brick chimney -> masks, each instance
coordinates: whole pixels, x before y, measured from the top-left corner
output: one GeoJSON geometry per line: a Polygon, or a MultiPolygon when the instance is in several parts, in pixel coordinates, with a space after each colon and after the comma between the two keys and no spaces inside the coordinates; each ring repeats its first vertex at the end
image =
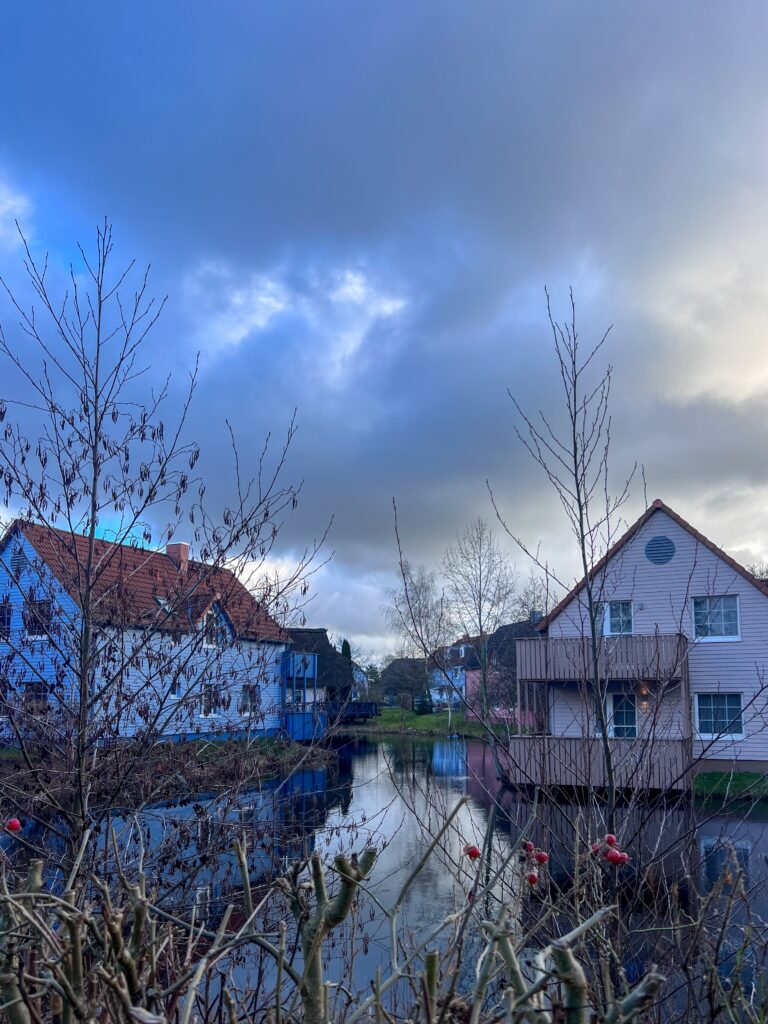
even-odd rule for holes
{"type": "Polygon", "coordinates": [[[184,542],[180,542],[166,545],[166,554],[182,573],[186,573],[188,566],[189,543],[184,542]]]}

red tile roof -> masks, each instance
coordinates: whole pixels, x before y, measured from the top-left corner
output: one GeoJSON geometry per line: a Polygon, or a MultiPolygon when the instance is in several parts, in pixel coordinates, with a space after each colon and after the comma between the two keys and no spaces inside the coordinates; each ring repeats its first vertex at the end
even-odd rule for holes
{"type": "MultiPolygon", "coordinates": [[[[186,630],[198,623],[213,603],[217,602],[230,621],[238,637],[243,639],[290,643],[290,637],[266,611],[231,570],[189,560],[187,571],[182,571],[165,553],[104,540],[95,540],[94,563],[98,568],[93,577],[95,618],[99,624],[133,628],[147,627],[186,630]]],[[[37,524],[16,521],[6,534],[6,540],[16,528],[20,530],[69,595],[80,607],[83,584],[82,574],[88,558],[88,537],[37,524]]]]}
{"type": "MultiPolygon", "coordinates": [[[[745,579],[763,594],[768,597],[768,584],[759,579],[701,533],[660,499],[655,499],[639,518],[609,549],[590,571],[590,579],[600,572],[604,567],[628,542],[657,511],[661,511],[692,536],[698,542],[711,551],[734,571],[745,579]]],[[[543,631],[585,587],[585,582],[582,578],[572,589],[537,625],[537,629],[543,631]]]]}

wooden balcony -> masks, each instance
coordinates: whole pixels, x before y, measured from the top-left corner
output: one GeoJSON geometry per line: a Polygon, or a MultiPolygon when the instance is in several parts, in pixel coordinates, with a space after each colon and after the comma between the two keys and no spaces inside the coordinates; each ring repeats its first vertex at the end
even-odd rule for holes
{"type": "MultiPolygon", "coordinates": [[[[601,741],[594,737],[519,736],[511,738],[502,756],[502,766],[513,784],[543,786],[598,788],[606,786],[605,762],[601,741]]],[[[691,754],[689,742],[684,739],[610,739],[616,783],[620,789],[679,791],[686,788],[690,781],[691,754]]]]}
{"type": "MultiPolygon", "coordinates": [[[[682,678],[687,668],[688,639],[681,634],[652,634],[646,635],[603,637],[600,642],[599,661],[599,674],[601,679],[620,680],[669,680],[682,678]]],[[[587,682],[593,678],[592,646],[589,639],[582,637],[568,638],[542,638],[517,640],[517,677],[522,680],[558,682],[587,682]]]]}

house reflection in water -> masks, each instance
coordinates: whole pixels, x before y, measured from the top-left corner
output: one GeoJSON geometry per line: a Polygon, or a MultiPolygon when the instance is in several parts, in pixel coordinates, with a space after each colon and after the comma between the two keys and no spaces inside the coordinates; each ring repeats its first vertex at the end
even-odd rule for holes
{"type": "Polygon", "coordinates": [[[242,891],[242,881],[233,846],[234,839],[246,835],[250,884],[257,887],[284,872],[290,863],[309,857],[332,809],[346,810],[351,798],[351,761],[341,758],[338,767],[298,771],[284,780],[274,779],[257,789],[248,790],[233,797],[199,793],[194,799],[152,806],[133,817],[114,817],[110,824],[117,837],[123,869],[130,875],[143,857],[145,872],[160,881],[157,898],[160,906],[188,911],[194,907],[199,921],[203,917],[213,926],[229,902],[240,903],[237,893],[242,891]]]}

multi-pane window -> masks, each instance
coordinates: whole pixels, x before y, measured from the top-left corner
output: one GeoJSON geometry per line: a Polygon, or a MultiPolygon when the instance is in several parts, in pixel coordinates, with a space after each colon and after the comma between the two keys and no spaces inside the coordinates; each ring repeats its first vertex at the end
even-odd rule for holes
{"type": "Polygon", "coordinates": [[[217,714],[222,706],[221,689],[219,684],[215,683],[205,683],[202,688],[201,703],[201,713],[203,717],[213,716],[217,714]]]}
{"type": "Polygon", "coordinates": [[[739,638],[739,628],[738,599],[734,594],[725,596],[697,597],[692,598],[694,626],[694,634],[697,639],[730,638],[739,638]]]}
{"type": "Polygon", "coordinates": [[[742,695],[738,693],[701,693],[696,695],[697,703],[698,731],[701,736],[711,737],[726,736],[743,736],[742,705],[742,695]]]}
{"type": "Polygon", "coordinates": [[[595,617],[597,632],[607,636],[612,635],[633,635],[633,625],[632,600],[615,600],[606,602],[597,602],[595,608],[595,617]]]}
{"type": "Polygon", "coordinates": [[[25,711],[30,714],[40,714],[46,712],[49,708],[49,695],[50,691],[48,685],[42,680],[29,681],[24,684],[23,699],[23,703],[25,711]]]}
{"type": "Polygon", "coordinates": [[[245,715],[257,713],[260,709],[259,694],[259,689],[257,684],[249,683],[251,684],[244,684],[242,688],[239,704],[239,709],[240,713],[245,715]]]}
{"type": "Polygon", "coordinates": [[[606,620],[606,634],[611,635],[631,635],[633,630],[632,601],[611,601],[607,603],[606,620]]]}
{"type": "Polygon", "coordinates": [[[30,600],[25,604],[24,615],[26,634],[30,637],[45,637],[50,634],[52,618],[52,608],[50,599],[30,600]]]}
{"type": "Polygon", "coordinates": [[[637,738],[637,719],[635,695],[631,693],[626,694],[615,694],[609,695],[609,734],[616,738],[637,738]]]}
{"type": "Polygon", "coordinates": [[[0,640],[8,640],[11,632],[11,621],[12,611],[10,603],[7,600],[0,602],[0,640]]]}

